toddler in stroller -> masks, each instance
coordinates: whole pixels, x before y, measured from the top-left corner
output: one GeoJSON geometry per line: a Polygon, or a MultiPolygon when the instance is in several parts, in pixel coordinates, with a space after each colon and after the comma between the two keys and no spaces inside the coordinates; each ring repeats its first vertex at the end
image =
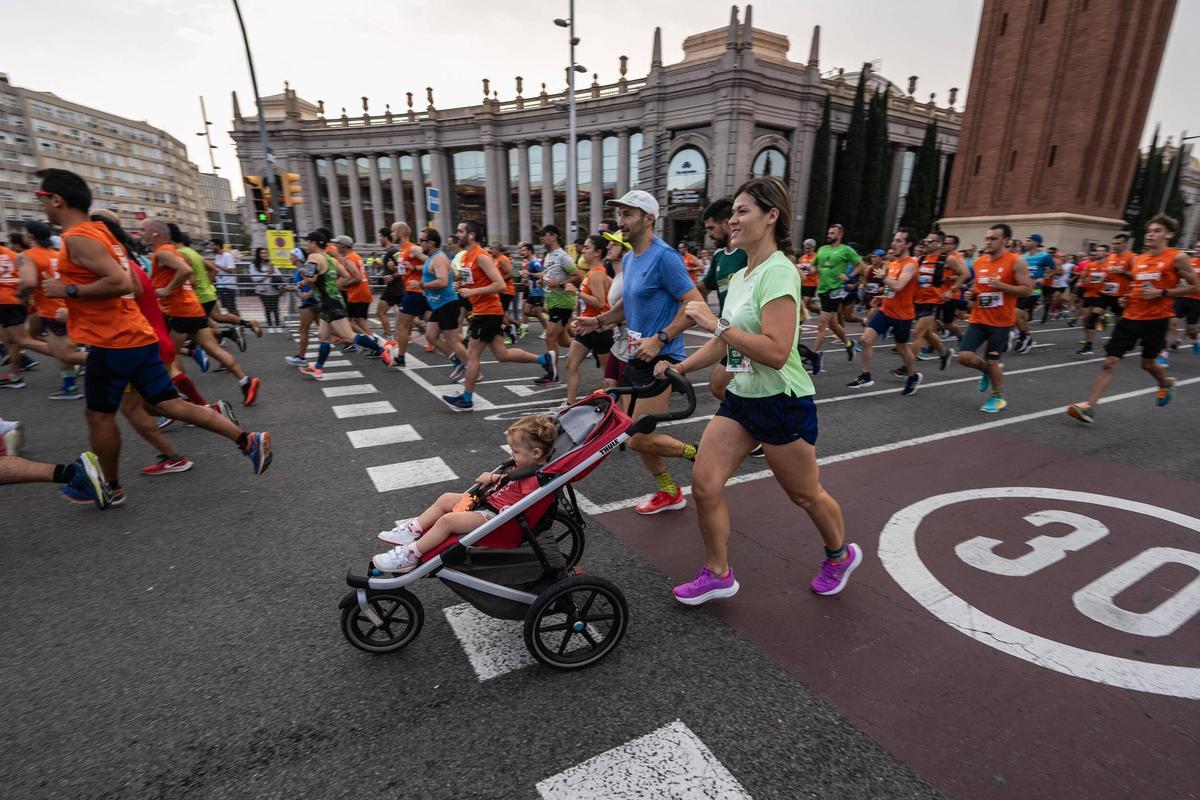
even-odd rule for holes
{"type": "Polygon", "coordinates": [[[379,539],[397,546],[372,558],[372,562],[381,572],[406,573],[417,567],[423,555],[435,549],[451,536],[470,533],[525,497],[540,489],[540,484],[536,472],[541,465],[545,464],[557,437],[557,425],[553,417],[532,415],[520,419],[508,428],[505,434],[512,461],[511,471],[484,473],[475,480],[479,490],[474,493],[447,493],[442,495],[421,515],[401,523],[391,530],[379,534],[379,539]]]}

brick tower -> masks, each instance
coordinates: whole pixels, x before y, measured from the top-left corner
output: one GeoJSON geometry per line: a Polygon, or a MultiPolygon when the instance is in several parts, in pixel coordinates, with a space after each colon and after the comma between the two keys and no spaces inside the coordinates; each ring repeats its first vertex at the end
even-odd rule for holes
{"type": "Polygon", "coordinates": [[[1018,237],[1041,232],[1046,244],[1074,250],[1087,241],[1103,241],[1121,226],[1138,150],[1177,0],[984,0],[960,142],[954,162],[942,228],[960,236],[964,244],[981,242],[985,227],[996,221],[1008,222],[1018,237]]]}

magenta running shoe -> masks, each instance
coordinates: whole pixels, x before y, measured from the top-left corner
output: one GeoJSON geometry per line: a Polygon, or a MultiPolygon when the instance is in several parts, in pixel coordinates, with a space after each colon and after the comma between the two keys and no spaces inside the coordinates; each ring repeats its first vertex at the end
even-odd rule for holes
{"type": "Polygon", "coordinates": [[[821,571],[812,581],[811,586],[814,592],[821,595],[835,595],[844,589],[852,572],[862,563],[863,555],[857,544],[846,544],[847,556],[842,562],[823,561],[821,571]]]}
{"type": "Polygon", "coordinates": [[[673,594],[678,601],[686,605],[693,606],[702,604],[707,601],[713,599],[729,598],[736,594],[740,588],[731,567],[723,579],[716,576],[705,566],[692,581],[679,585],[673,589],[673,594]]]}

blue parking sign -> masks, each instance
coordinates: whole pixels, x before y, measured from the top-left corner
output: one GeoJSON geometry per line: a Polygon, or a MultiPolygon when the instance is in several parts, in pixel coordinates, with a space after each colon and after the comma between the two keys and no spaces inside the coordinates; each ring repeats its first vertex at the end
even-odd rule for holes
{"type": "Polygon", "coordinates": [[[440,213],[440,190],[433,187],[426,187],[425,191],[426,195],[426,206],[429,213],[440,213]]]}

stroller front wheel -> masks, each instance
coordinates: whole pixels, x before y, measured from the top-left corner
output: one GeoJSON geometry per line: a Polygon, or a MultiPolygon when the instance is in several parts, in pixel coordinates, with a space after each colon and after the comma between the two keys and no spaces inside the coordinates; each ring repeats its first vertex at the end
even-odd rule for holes
{"type": "Polygon", "coordinates": [[[536,660],[549,667],[562,670],[580,669],[598,662],[614,649],[624,635],[628,622],[628,606],[621,590],[609,581],[591,575],[574,575],[549,585],[538,597],[525,617],[524,636],[526,647],[536,660]]]}
{"type": "Polygon", "coordinates": [[[362,650],[373,653],[387,653],[396,651],[411,643],[418,635],[424,623],[423,606],[415,595],[403,588],[383,591],[367,591],[367,604],[377,617],[374,621],[354,602],[347,604],[341,611],[341,628],[343,634],[351,644],[362,650]]]}

